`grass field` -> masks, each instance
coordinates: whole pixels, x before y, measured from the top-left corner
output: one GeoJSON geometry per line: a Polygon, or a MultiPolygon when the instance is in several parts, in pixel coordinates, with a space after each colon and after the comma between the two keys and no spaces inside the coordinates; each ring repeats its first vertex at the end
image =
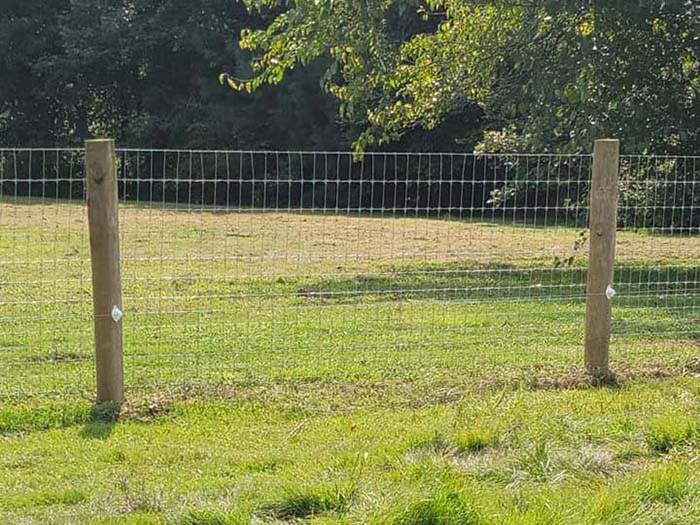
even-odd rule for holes
{"type": "Polygon", "coordinates": [[[618,382],[594,389],[581,370],[585,297],[586,248],[572,252],[582,228],[488,221],[243,211],[238,213],[123,205],[121,219],[128,402],[117,421],[109,407],[94,408],[90,268],[85,209],[80,203],[0,200],[0,523],[180,524],[185,525],[326,523],[369,524],[686,524],[700,521],[700,322],[700,239],[696,236],[659,236],[629,231],[619,232],[612,356],[618,382]],[[555,263],[574,255],[571,266],[555,263]]]}

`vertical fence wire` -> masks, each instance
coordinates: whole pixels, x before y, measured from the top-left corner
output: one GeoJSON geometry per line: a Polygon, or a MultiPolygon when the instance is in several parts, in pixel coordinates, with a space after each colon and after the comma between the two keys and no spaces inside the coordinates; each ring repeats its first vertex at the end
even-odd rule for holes
{"type": "Polygon", "coordinates": [[[92,355],[90,269],[84,180],[84,152],[76,149],[1,149],[0,154],[0,364],[2,371],[0,394],[4,397],[71,393],[82,396],[94,390],[92,355]]]}
{"type": "Polygon", "coordinates": [[[643,156],[622,156],[621,161],[620,184],[620,210],[618,220],[623,237],[618,243],[618,251],[623,262],[617,264],[616,275],[619,290],[613,336],[618,339],[634,337],[638,345],[653,345],[658,355],[658,362],[685,359],[684,366],[697,367],[697,358],[672,352],[675,347],[689,346],[696,350],[700,339],[700,287],[699,283],[700,251],[700,165],[698,157],[643,156]]]}

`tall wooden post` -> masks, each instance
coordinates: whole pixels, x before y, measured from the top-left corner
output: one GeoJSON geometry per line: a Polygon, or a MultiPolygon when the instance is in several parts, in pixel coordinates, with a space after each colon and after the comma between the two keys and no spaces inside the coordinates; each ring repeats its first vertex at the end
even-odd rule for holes
{"type": "Polygon", "coordinates": [[[123,369],[122,298],[121,286],[116,163],[114,141],[110,139],[86,141],[86,156],[88,211],[92,272],[95,342],[95,354],[98,403],[109,402],[120,404],[124,401],[123,369]]]}
{"type": "Polygon", "coordinates": [[[620,144],[618,140],[597,140],[594,147],[593,170],[590,198],[590,250],[587,281],[585,356],[585,365],[590,374],[599,378],[609,375],[609,349],[612,313],[611,302],[613,292],[614,268],[618,198],[618,181],[620,144]]]}

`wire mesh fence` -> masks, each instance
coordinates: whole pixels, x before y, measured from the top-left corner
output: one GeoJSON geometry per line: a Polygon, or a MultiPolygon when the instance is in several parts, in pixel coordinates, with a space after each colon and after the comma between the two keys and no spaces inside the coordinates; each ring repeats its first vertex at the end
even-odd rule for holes
{"type": "MultiPolygon", "coordinates": [[[[506,155],[375,153],[360,157],[344,152],[195,151],[124,149],[118,152],[126,381],[128,391],[206,388],[264,381],[325,380],[377,381],[443,377],[490,377],[546,367],[566,367],[580,362],[584,333],[591,155],[506,155]]],[[[84,150],[78,149],[0,149],[0,397],[94,395],[90,253],[87,224],[84,150]]],[[[621,364],[694,364],[700,338],[700,280],[700,157],[625,156],[621,158],[612,359],[621,364]]]]}

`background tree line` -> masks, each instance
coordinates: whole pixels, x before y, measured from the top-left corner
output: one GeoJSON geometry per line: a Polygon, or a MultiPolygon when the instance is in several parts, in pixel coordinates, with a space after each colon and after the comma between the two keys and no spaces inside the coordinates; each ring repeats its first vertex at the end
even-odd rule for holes
{"type": "Polygon", "coordinates": [[[112,135],[124,146],[344,149],[352,142],[361,149],[375,149],[390,144],[397,149],[471,151],[475,148],[588,153],[592,140],[603,135],[623,138],[628,153],[693,153],[700,145],[700,4],[689,0],[656,1],[584,0],[290,0],[79,0],[3,0],[0,27],[0,142],[9,145],[74,145],[91,135],[112,135]],[[235,91],[223,89],[216,81],[222,71],[235,91]]]}
{"type": "MultiPolygon", "coordinates": [[[[3,15],[0,21],[0,144],[21,146],[78,145],[88,136],[113,135],[121,146],[242,149],[365,150],[589,153],[593,140],[606,135],[621,138],[626,153],[695,154],[700,150],[700,4],[691,0],[656,1],[582,0],[288,0],[52,0],[1,0],[3,15]]],[[[670,164],[662,169],[629,169],[625,187],[629,207],[667,205],[671,194],[663,184],[679,167],[670,164]]],[[[522,181],[509,187],[496,187],[484,197],[494,206],[513,206],[523,195],[512,188],[527,186],[528,172],[519,170],[522,181]]],[[[684,193],[686,206],[700,199],[700,191],[695,191],[696,169],[685,164],[681,175],[692,191],[684,193]]]]}
{"type": "Polygon", "coordinates": [[[291,75],[282,89],[250,94],[235,94],[218,84],[217,77],[222,70],[246,70],[246,59],[236,43],[243,26],[261,27],[265,17],[249,15],[244,5],[231,0],[143,0],[125,1],[103,0],[1,0],[0,31],[0,144],[11,146],[79,145],[87,136],[106,135],[115,137],[120,145],[152,147],[305,148],[348,147],[343,128],[336,121],[336,103],[318,87],[318,65],[291,75]]]}
{"type": "MultiPolygon", "coordinates": [[[[224,71],[247,77],[251,75],[249,53],[239,48],[239,37],[242,29],[262,29],[281,11],[277,9],[264,13],[252,12],[241,2],[229,0],[0,0],[0,50],[0,144],[7,146],[57,146],[80,145],[87,136],[114,136],[121,146],[200,148],[276,149],[348,149],[358,132],[353,123],[338,116],[339,102],[321,87],[321,79],[331,60],[326,58],[288,72],[281,87],[250,93],[236,93],[218,83],[219,74],[224,71]]],[[[463,119],[453,119],[438,131],[413,133],[397,147],[421,149],[459,149],[453,142],[479,125],[468,108],[463,119]]]]}

